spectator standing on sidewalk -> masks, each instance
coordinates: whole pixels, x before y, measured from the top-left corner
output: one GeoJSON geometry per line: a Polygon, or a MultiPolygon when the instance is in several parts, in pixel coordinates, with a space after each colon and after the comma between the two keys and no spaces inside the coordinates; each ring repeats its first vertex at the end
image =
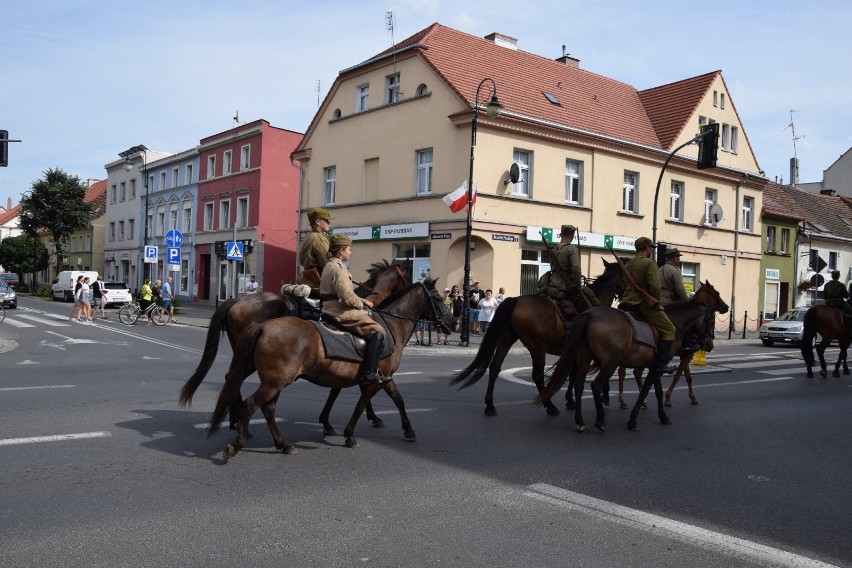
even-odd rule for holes
{"type": "Polygon", "coordinates": [[[250,280],[245,286],[244,295],[251,295],[259,293],[259,285],[256,281],[255,275],[251,275],[250,280]]]}
{"type": "Polygon", "coordinates": [[[469,297],[469,314],[470,332],[474,334],[480,334],[479,323],[479,311],[478,306],[479,302],[484,296],[483,292],[480,288],[480,284],[477,280],[474,284],[469,297]]]}
{"type": "Polygon", "coordinates": [[[492,290],[488,289],[485,293],[485,297],[479,301],[479,324],[482,335],[486,333],[489,325],[499,304],[492,294],[492,290]]]}
{"type": "Polygon", "coordinates": [[[178,323],[174,316],[174,306],[173,304],[174,298],[172,290],[173,277],[168,276],[162,290],[163,304],[169,315],[169,322],[178,323]]]}
{"type": "Polygon", "coordinates": [[[104,309],[107,302],[107,291],[103,286],[100,275],[98,275],[95,281],[91,285],[94,312],[97,314],[97,310],[100,309],[100,319],[108,319],[105,315],[104,309]]]}
{"type": "Polygon", "coordinates": [[[459,332],[461,323],[463,306],[464,304],[462,296],[457,285],[453,285],[449,296],[452,300],[452,315],[456,318],[456,322],[454,331],[459,332]]]}

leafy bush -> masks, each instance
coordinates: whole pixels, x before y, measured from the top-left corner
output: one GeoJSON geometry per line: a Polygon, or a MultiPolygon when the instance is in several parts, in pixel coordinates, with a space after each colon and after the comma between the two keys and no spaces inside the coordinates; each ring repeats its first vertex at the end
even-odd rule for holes
{"type": "Polygon", "coordinates": [[[41,284],[38,289],[33,295],[38,297],[51,298],[52,296],[52,288],[51,284],[41,284]]]}

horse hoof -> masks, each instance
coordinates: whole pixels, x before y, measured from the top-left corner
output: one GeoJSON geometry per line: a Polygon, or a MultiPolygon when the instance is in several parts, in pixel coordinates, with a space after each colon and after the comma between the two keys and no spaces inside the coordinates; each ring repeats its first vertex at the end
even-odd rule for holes
{"type": "Polygon", "coordinates": [[[281,449],[282,453],[288,455],[298,454],[298,449],[294,446],[290,445],[292,446],[287,446],[281,449]]]}
{"type": "Polygon", "coordinates": [[[840,372],[838,371],[834,371],[833,373],[833,377],[838,378],[841,376],[840,372]]]}
{"type": "Polygon", "coordinates": [[[691,404],[694,405],[699,405],[699,402],[697,398],[692,398],[691,400],[691,404]]]}
{"type": "Polygon", "coordinates": [[[324,428],[323,433],[326,436],[336,436],[338,435],[336,431],[333,427],[328,427],[330,428],[324,428]]]}
{"type": "Polygon", "coordinates": [[[624,401],[620,401],[620,409],[627,409],[629,408],[628,404],[624,401]]]}
{"type": "Polygon", "coordinates": [[[404,433],[404,438],[411,440],[416,440],[416,436],[415,432],[411,431],[409,431],[404,433]]]}
{"type": "Polygon", "coordinates": [[[595,423],[595,425],[596,429],[602,432],[605,432],[605,424],[603,423],[595,423]]]}
{"type": "Polygon", "coordinates": [[[237,454],[238,448],[232,444],[230,444],[223,450],[223,457],[225,460],[229,460],[237,454]]]}
{"type": "Polygon", "coordinates": [[[551,405],[547,407],[546,408],[547,415],[552,416],[557,416],[561,415],[559,409],[552,405],[551,405]]]}
{"type": "Polygon", "coordinates": [[[374,420],[372,426],[375,428],[382,428],[384,427],[384,423],[380,418],[379,420],[378,418],[374,420]]]}
{"type": "Polygon", "coordinates": [[[610,404],[610,397],[607,393],[607,395],[602,396],[601,401],[603,405],[608,407],[610,404]]]}
{"type": "Polygon", "coordinates": [[[664,416],[660,418],[660,420],[661,424],[666,425],[671,425],[672,423],[671,419],[667,416],[664,416]]]}
{"type": "Polygon", "coordinates": [[[486,407],[484,414],[488,416],[497,416],[498,414],[495,407],[486,407]]]}
{"type": "Polygon", "coordinates": [[[587,427],[584,425],[576,425],[576,431],[579,433],[584,433],[587,431],[587,427]]]}
{"type": "Polygon", "coordinates": [[[826,378],[827,376],[827,371],[823,370],[821,370],[819,374],[820,374],[821,378],[826,378]]]}
{"type": "Polygon", "coordinates": [[[808,371],[806,376],[808,377],[806,378],[814,378],[814,376],[812,372],[810,371],[808,371]]]}
{"type": "Polygon", "coordinates": [[[664,402],[664,406],[669,407],[673,406],[672,405],[672,402],[670,398],[666,398],[664,402]]]}
{"type": "Polygon", "coordinates": [[[638,430],[636,421],[635,420],[632,420],[628,421],[627,426],[628,430],[634,431],[638,430]]]}
{"type": "Polygon", "coordinates": [[[357,441],[353,438],[347,438],[345,442],[345,446],[348,448],[354,448],[358,446],[358,445],[357,441]]]}
{"type": "Polygon", "coordinates": [[[848,375],[852,374],[852,371],[851,373],[850,369],[844,369],[843,372],[844,375],[848,375]]]}
{"type": "Polygon", "coordinates": [[[575,410],[575,405],[573,401],[566,401],[566,409],[569,410],[575,410]]]}

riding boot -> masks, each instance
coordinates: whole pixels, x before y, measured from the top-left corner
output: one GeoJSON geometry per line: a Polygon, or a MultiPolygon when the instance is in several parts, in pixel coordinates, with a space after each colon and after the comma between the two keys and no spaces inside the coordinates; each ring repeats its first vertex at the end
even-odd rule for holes
{"type": "Polygon", "coordinates": [[[649,371],[649,378],[655,372],[662,376],[667,366],[671,360],[669,353],[674,342],[673,340],[661,340],[657,352],[656,357],[649,371]]]}
{"type": "Polygon", "coordinates": [[[367,341],[363,366],[363,375],[360,384],[365,385],[381,384],[390,380],[390,379],[381,375],[378,371],[379,355],[384,339],[384,335],[380,332],[375,332],[367,341]]]}

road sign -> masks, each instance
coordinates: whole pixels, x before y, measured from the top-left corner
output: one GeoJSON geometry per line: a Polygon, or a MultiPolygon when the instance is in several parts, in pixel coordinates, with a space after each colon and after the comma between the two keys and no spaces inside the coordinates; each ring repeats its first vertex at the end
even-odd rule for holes
{"type": "Polygon", "coordinates": [[[244,259],[244,246],[242,242],[236,241],[226,241],[227,260],[240,260],[240,261],[244,259]]]}
{"type": "Polygon", "coordinates": [[[181,257],[181,249],[178,247],[168,247],[166,256],[167,260],[167,264],[174,265],[180,265],[181,257]]]}
{"type": "Polygon", "coordinates": [[[144,263],[154,263],[158,262],[158,246],[147,246],[147,244],[144,248],[144,263]]]}
{"type": "Polygon", "coordinates": [[[165,236],[165,241],[168,246],[173,247],[180,247],[182,243],[183,238],[181,232],[173,229],[168,231],[165,236]]]}

